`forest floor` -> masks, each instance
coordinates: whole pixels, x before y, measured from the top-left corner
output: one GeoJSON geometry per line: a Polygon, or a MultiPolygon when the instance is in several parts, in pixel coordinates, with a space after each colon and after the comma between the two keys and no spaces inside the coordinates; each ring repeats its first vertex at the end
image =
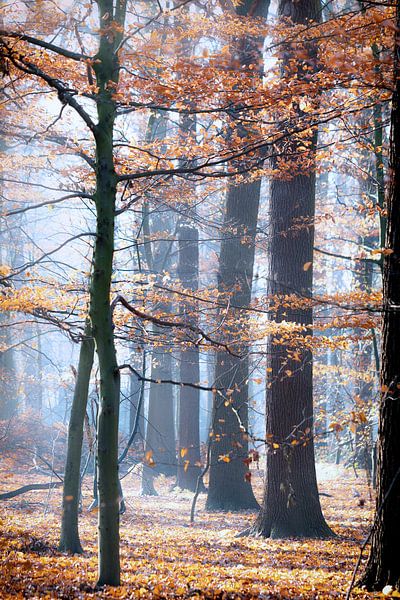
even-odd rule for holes
{"type": "MultiPolygon", "coordinates": [[[[85,555],[68,556],[57,551],[60,522],[61,489],[35,491],[0,503],[0,598],[127,598],[160,599],[164,598],[249,599],[302,598],[306,599],[345,598],[364,538],[370,527],[373,505],[364,476],[357,478],[351,470],[325,464],[319,466],[320,491],[331,496],[321,496],[324,513],[328,522],[338,537],[327,541],[295,540],[272,540],[234,537],[254,520],[254,513],[206,513],[204,509],[205,495],[199,497],[195,522],[191,527],[189,519],[192,494],[169,490],[172,482],[161,477],[156,481],[159,497],[140,497],[138,475],[130,475],[123,480],[127,509],[121,521],[122,587],[95,589],[97,561],[96,542],[97,514],[86,511],[91,501],[89,479],[84,491],[84,509],[80,520],[81,539],[85,549],[85,555]]],[[[1,492],[41,480],[37,474],[11,476],[0,468],[1,492]]],[[[352,599],[374,598],[383,596],[356,589],[352,592],[352,599]]],[[[261,474],[254,473],[253,478],[257,494],[261,493],[261,474]]]]}

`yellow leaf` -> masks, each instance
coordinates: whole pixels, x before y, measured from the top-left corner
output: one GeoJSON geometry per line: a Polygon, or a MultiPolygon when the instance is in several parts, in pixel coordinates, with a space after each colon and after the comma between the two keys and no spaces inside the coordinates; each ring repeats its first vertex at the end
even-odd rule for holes
{"type": "Polygon", "coordinates": [[[180,456],[183,458],[185,457],[188,451],[188,449],[186,448],[181,448],[180,452],[180,456]]]}
{"type": "Polygon", "coordinates": [[[311,261],[309,262],[304,263],[303,268],[304,271],[308,271],[312,265],[312,262],[311,261]]]}
{"type": "Polygon", "coordinates": [[[218,459],[221,462],[229,463],[231,459],[230,459],[229,455],[225,454],[226,455],[220,455],[218,459]]]}

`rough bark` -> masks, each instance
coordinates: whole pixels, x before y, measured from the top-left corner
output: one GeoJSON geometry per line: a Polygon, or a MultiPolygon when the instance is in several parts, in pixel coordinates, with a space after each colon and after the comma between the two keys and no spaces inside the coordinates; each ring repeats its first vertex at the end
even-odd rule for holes
{"type": "Polygon", "coordinates": [[[94,343],[91,333],[90,323],[87,322],[84,334],[85,336],[81,343],[78,367],[68,429],[68,441],[63,490],[62,519],[59,549],[66,552],[75,553],[83,552],[79,537],[78,522],[79,499],[80,493],[80,471],[84,424],[87,405],[90,379],[94,356],[94,343]]]}
{"type": "MultiPolygon", "coordinates": [[[[197,481],[201,471],[199,421],[200,397],[199,390],[186,386],[180,387],[179,404],[177,486],[191,491],[196,491],[197,481]]],[[[198,232],[195,227],[186,225],[180,227],[178,234],[179,246],[178,276],[184,288],[193,291],[198,290],[198,273],[199,261],[198,232]]],[[[180,356],[180,381],[198,383],[200,379],[199,358],[199,351],[197,347],[190,347],[181,351],[180,356]]],[[[190,324],[197,325],[198,317],[186,315],[185,305],[182,305],[183,317],[190,324]]]]}
{"type": "MultiPolygon", "coordinates": [[[[390,171],[391,180],[387,196],[387,226],[385,246],[393,252],[384,256],[383,287],[383,323],[381,361],[381,396],[379,410],[377,489],[376,510],[369,558],[361,583],[371,590],[382,590],[387,584],[400,591],[400,563],[398,559],[398,542],[400,534],[400,377],[398,360],[400,349],[400,313],[398,309],[400,305],[400,271],[399,267],[400,255],[400,75],[400,45],[395,46],[394,91],[391,114],[390,171]]],[[[400,27],[400,2],[396,1],[396,8],[397,32],[400,27]]]]}
{"type": "MultiPolygon", "coordinates": [[[[270,340],[269,349],[269,373],[266,397],[267,448],[266,473],[263,506],[250,533],[274,538],[301,537],[323,538],[331,536],[332,532],[324,520],[320,505],[316,478],[313,435],[313,404],[312,355],[305,345],[301,350],[301,359],[290,357],[285,346],[270,340]]],[[[274,179],[271,184],[270,213],[270,233],[269,292],[274,295],[294,294],[300,298],[312,296],[312,268],[314,237],[315,193],[315,171],[312,167],[308,173],[299,172],[293,176],[286,175],[286,179],[274,179]]],[[[280,16],[290,17],[294,23],[305,23],[310,20],[320,20],[320,0],[282,0],[279,5],[280,16]]],[[[289,306],[278,307],[275,317],[278,322],[283,320],[307,326],[306,334],[311,334],[312,320],[312,308],[295,310],[289,306]]],[[[317,132],[310,141],[310,154],[314,154],[317,132]]],[[[290,48],[287,48],[283,66],[290,65],[290,48]]],[[[296,141],[291,149],[296,151],[296,141]]]]}
{"type": "MultiPolygon", "coordinates": [[[[248,429],[248,386],[247,382],[249,369],[246,344],[240,348],[243,358],[235,358],[224,352],[219,352],[216,359],[215,380],[216,386],[229,390],[234,390],[227,405],[219,396],[215,396],[213,408],[215,428],[211,433],[211,454],[207,508],[211,510],[233,510],[256,509],[258,505],[252,490],[250,481],[245,476],[247,468],[244,462],[248,454],[248,443],[247,436],[243,431],[248,429]],[[221,455],[229,458],[229,463],[220,459],[221,455]]],[[[233,291],[230,295],[230,302],[237,307],[247,308],[250,302],[254,263],[256,231],[260,198],[261,180],[228,187],[223,227],[224,237],[221,244],[218,279],[219,289],[222,293],[233,291]]],[[[262,40],[246,37],[239,41],[238,61],[241,69],[255,64],[259,66],[262,62],[262,40]]],[[[236,7],[237,14],[245,16],[268,16],[269,0],[257,1],[247,0],[236,7]]],[[[252,134],[246,125],[240,123],[239,109],[238,134],[244,139],[252,134]]],[[[245,317],[246,313],[236,312],[236,318],[245,317]]]]}

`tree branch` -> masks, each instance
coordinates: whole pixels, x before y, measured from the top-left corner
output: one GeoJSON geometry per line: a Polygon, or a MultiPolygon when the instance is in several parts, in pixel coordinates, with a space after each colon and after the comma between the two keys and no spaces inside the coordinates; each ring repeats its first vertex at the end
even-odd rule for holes
{"type": "Polygon", "coordinates": [[[0,37],[5,38],[11,38],[20,40],[25,41],[31,44],[48,50],[56,53],[67,58],[80,62],[87,60],[91,60],[91,57],[82,53],[78,53],[70,51],[58,46],[40,39],[32,37],[28,35],[21,33],[15,32],[11,32],[4,30],[0,30],[0,37]]]}
{"type": "Polygon", "coordinates": [[[226,352],[235,357],[241,358],[240,354],[234,352],[227,344],[217,341],[212,338],[200,328],[191,324],[182,322],[159,318],[148,314],[141,311],[132,306],[123,296],[119,295],[113,300],[111,305],[112,311],[117,304],[121,304],[133,314],[143,320],[151,322],[161,327],[168,327],[191,331],[201,337],[193,344],[199,346],[203,339],[209,342],[213,346],[223,348],[226,352]]]}

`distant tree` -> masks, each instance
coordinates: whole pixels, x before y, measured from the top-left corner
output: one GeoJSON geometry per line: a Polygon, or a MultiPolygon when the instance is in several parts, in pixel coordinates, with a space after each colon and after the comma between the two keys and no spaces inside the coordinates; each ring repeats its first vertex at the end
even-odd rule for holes
{"type": "Polygon", "coordinates": [[[10,323],[10,315],[6,314],[0,314],[0,343],[1,347],[0,354],[0,420],[6,420],[17,414],[17,377],[14,353],[12,347],[12,333],[10,323]]]}
{"type": "MultiPolygon", "coordinates": [[[[179,396],[178,449],[178,461],[177,484],[180,488],[195,491],[198,478],[201,472],[200,463],[200,440],[199,425],[200,393],[199,389],[187,386],[181,386],[179,396]]],[[[195,292],[198,288],[198,273],[199,261],[198,232],[195,227],[188,225],[181,225],[178,232],[179,258],[177,274],[181,283],[185,289],[195,292]]],[[[181,350],[180,356],[180,381],[198,383],[200,379],[199,358],[199,350],[196,346],[181,350]]],[[[198,317],[194,315],[185,315],[185,306],[182,302],[182,308],[184,312],[184,320],[193,325],[197,325],[198,317]]],[[[189,309],[193,313],[193,308],[189,309]]]]}
{"type": "MultiPolygon", "coordinates": [[[[173,387],[169,384],[158,384],[158,380],[170,380],[172,376],[172,363],[171,348],[166,344],[159,346],[155,345],[152,350],[151,371],[151,378],[148,407],[145,446],[145,456],[142,475],[142,495],[157,495],[154,486],[154,476],[161,474],[172,476],[176,474],[177,464],[175,443],[174,404],[173,387]]],[[[148,270],[156,276],[162,278],[164,271],[171,268],[171,256],[172,242],[166,241],[153,242],[152,238],[164,232],[164,237],[172,232],[174,220],[171,211],[166,211],[161,199],[154,204],[147,197],[143,203],[142,215],[143,229],[145,244],[145,254],[148,270]]],[[[162,111],[152,111],[147,125],[146,136],[146,141],[151,142],[157,141],[163,142],[167,135],[168,120],[162,111]]],[[[153,334],[155,338],[163,333],[157,326],[153,324],[153,334]]],[[[161,307],[168,313],[170,307],[165,304],[161,307]]]]}
{"type": "MultiPolygon", "coordinates": [[[[211,433],[211,457],[207,508],[211,510],[238,510],[259,508],[249,480],[245,475],[248,470],[245,463],[248,453],[248,381],[249,373],[248,354],[249,346],[245,342],[240,344],[240,352],[243,356],[235,357],[223,351],[217,353],[215,371],[215,385],[229,391],[230,397],[225,401],[218,395],[214,395],[213,418],[214,427],[211,433]]],[[[228,184],[223,225],[223,237],[220,250],[218,280],[219,291],[223,294],[229,294],[229,303],[235,307],[235,318],[243,317],[246,321],[246,313],[239,310],[249,308],[251,298],[255,251],[255,241],[260,200],[261,180],[256,180],[238,185],[228,184]]],[[[232,60],[237,64],[238,71],[244,73],[251,67],[258,81],[263,70],[262,39],[254,39],[249,36],[244,36],[236,41],[237,46],[235,56],[232,60]]],[[[236,6],[236,14],[245,17],[267,17],[270,1],[247,0],[236,6]]],[[[231,113],[237,134],[244,142],[254,134],[247,121],[246,110],[242,111],[240,105],[231,113]]]]}

